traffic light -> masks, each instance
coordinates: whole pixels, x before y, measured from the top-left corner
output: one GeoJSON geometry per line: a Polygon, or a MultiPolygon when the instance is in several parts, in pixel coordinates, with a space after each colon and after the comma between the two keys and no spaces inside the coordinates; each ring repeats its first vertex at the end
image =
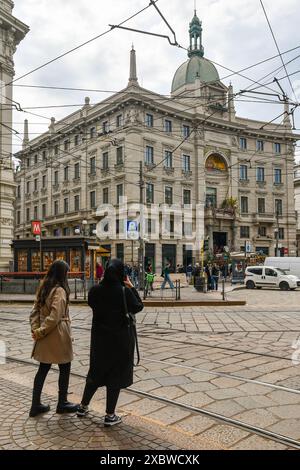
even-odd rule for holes
{"type": "Polygon", "coordinates": [[[203,243],[203,249],[204,251],[208,251],[209,249],[209,239],[205,239],[203,243]]]}

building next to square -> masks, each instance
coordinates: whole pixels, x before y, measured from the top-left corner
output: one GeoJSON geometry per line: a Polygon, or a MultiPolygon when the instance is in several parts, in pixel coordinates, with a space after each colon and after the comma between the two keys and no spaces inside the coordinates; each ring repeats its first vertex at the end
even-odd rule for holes
{"type": "Polygon", "coordinates": [[[20,162],[20,167],[16,174],[15,270],[34,270],[39,264],[39,253],[31,234],[31,220],[42,219],[43,262],[44,268],[56,257],[65,258],[71,265],[71,270],[82,269],[91,255],[89,245],[129,262],[137,262],[139,242],[122,237],[121,222],[117,214],[116,227],[117,239],[95,237],[95,231],[99,218],[96,210],[99,205],[112,204],[117,210],[124,195],[129,205],[144,200],[147,207],[154,203],[163,206],[180,205],[193,205],[192,222],[185,224],[183,238],[177,235],[178,222],[172,214],[169,221],[170,236],[164,237],[161,226],[158,239],[152,241],[150,233],[158,229],[151,217],[145,220],[145,263],[151,262],[158,273],[166,260],[173,266],[200,261],[200,247],[192,243],[190,235],[198,223],[202,237],[209,237],[210,252],[221,253],[225,249],[235,253],[244,249],[245,241],[250,241],[254,251],[274,256],[277,235],[281,246],[281,255],[296,255],[296,221],[293,184],[294,146],[299,137],[292,132],[288,103],[283,103],[284,120],[280,125],[238,117],[235,110],[233,86],[226,87],[220,80],[218,72],[213,63],[205,58],[202,42],[202,25],[196,13],[190,24],[190,45],[187,59],[175,73],[170,97],[164,96],[139,86],[136,70],[136,54],[133,48],[130,53],[130,75],[127,87],[95,105],[86,97],[82,108],[58,122],[52,117],[48,132],[32,140],[28,139],[28,123],[25,122],[23,150],[16,155],[20,162]],[[195,205],[203,207],[202,220],[196,222],[195,205]],[[143,164],[142,179],[139,170],[141,160],[143,164]],[[142,198],[139,191],[142,184],[143,192],[142,198]]]}
{"type": "Polygon", "coordinates": [[[14,66],[13,57],[17,46],[25,36],[29,30],[27,26],[12,15],[13,3],[11,0],[1,0],[0,5],[0,84],[1,91],[0,94],[0,271],[7,271],[11,267],[12,255],[11,245],[13,237],[14,223],[14,211],[15,189],[12,155],[12,109],[18,105],[12,99],[12,82],[14,75],[14,66]]]}

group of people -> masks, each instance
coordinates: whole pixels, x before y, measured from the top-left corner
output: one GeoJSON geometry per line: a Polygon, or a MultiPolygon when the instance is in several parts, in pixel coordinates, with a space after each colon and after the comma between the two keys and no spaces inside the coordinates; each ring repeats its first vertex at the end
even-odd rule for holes
{"type": "Polygon", "coordinates": [[[59,368],[57,413],[77,413],[78,418],[88,415],[88,406],[97,389],[102,386],[106,386],[106,415],[104,421],[104,426],[112,426],[122,421],[115,411],[121,389],[129,387],[133,382],[133,375],[135,340],[131,326],[129,313],[134,315],[143,309],[143,302],[126,273],[125,266],[120,260],[113,259],[108,262],[100,282],[91,288],[88,295],[88,303],[92,310],[93,317],[91,331],[90,354],[90,363],[82,399],[80,404],[75,404],[68,401],[68,392],[71,364],[73,357],[73,342],[69,306],[70,290],[67,278],[69,267],[63,260],[56,260],[50,267],[38,290],[33,309],[30,315],[31,336],[34,342],[32,357],[39,362],[39,367],[33,383],[32,403],[29,416],[34,417],[50,410],[50,406],[41,402],[41,395],[45,380],[52,364],[58,364],[59,368]]]}

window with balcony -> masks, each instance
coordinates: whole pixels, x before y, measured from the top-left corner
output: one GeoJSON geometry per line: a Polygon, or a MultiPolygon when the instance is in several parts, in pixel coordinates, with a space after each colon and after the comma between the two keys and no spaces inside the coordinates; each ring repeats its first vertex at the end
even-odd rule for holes
{"type": "Polygon", "coordinates": [[[165,151],[164,167],[170,169],[172,168],[172,152],[170,151],[165,151]]]}
{"type": "Polygon", "coordinates": [[[258,198],[258,214],[265,214],[265,198],[258,198]]]}
{"type": "Polygon", "coordinates": [[[262,140],[256,140],[256,151],[261,152],[265,151],[264,150],[264,141],[262,140]]]}
{"type": "Polygon", "coordinates": [[[183,192],[183,204],[190,205],[191,203],[191,190],[188,190],[184,189],[183,192]]]}
{"type": "Polygon", "coordinates": [[[248,214],[248,197],[244,196],[241,196],[241,213],[244,214],[248,214]]]}
{"type": "Polygon", "coordinates": [[[215,188],[207,187],[206,190],[206,207],[208,208],[217,206],[217,189],[215,188]]]}
{"type": "Polygon", "coordinates": [[[96,191],[91,191],[90,194],[90,205],[91,209],[94,209],[96,206],[96,191]]]}
{"type": "Polygon", "coordinates": [[[171,205],[173,204],[173,188],[169,186],[165,186],[165,203],[171,205]]]}
{"type": "Polygon", "coordinates": [[[154,121],[153,115],[149,113],[147,113],[145,117],[145,123],[147,127],[153,127],[154,121]]]}
{"type": "Polygon", "coordinates": [[[166,119],[164,123],[164,128],[165,132],[170,133],[172,132],[172,121],[167,119],[166,119]]]}
{"type": "Polygon", "coordinates": [[[247,181],[248,179],[248,169],[247,165],[242,164],[241,166],[240,164],[240,180],[243,181],[247,181]]]}
{"type": "Polygon", "coordinates": [[[250,227],[248,226],[240,226],[240,238],[249,238],[250,236],[250,227]]]}
{"type": "Polygon", "coordinates": [[[281,184],[282,182],[282,171],[283,170],[275,168],[277,169],[274,169],[274,184],[281,184]]]}
{"type": "Polygon", "coordinates": [[[182,155],[182,168],[184,172],[190,172],[191,170],[191,160],[190,155],[184,155],[186,154],[182,155]]]}
{"type": "Polygon", "coordinates": [[[145,164],[150,166],[154,164],[154,148],[151,146],[146,146],[145,151],[145,164]]]}
{"type": "Polygon", "coordinates": [[[243,137],[242,136],[239,140],[240,148],[242,150],[246,150],[247,148],[247,139],[243,137]]]}
{"type": "Polygon", "coordinates": [[[118,165],[122,165],[123,163],[123,147],[118,147],[116,151],[116,164],[118,165]]]}
{"type": "Polygon", "coordinates": [[[146,183],[146,202],[147,204],[151,204],[154,203],[154,185],[151,183],[146,183]]]}
{"type": "Polygon", "coordinates": [[[265,181],[265,171],[264,167],[257,167],[256,170],[256,181],[262,183],[265,181]]]}

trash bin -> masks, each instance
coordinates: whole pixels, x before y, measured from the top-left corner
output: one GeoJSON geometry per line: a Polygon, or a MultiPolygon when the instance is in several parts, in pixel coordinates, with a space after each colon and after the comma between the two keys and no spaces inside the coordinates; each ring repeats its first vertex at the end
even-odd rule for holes
{"type": "Polygon", "coordinates": [[[195,281],[194,285],[195,289],[199,292],[204,292],[206,291],[205,286],[205,278],[203,277],[195,277],[195,281]]]}

